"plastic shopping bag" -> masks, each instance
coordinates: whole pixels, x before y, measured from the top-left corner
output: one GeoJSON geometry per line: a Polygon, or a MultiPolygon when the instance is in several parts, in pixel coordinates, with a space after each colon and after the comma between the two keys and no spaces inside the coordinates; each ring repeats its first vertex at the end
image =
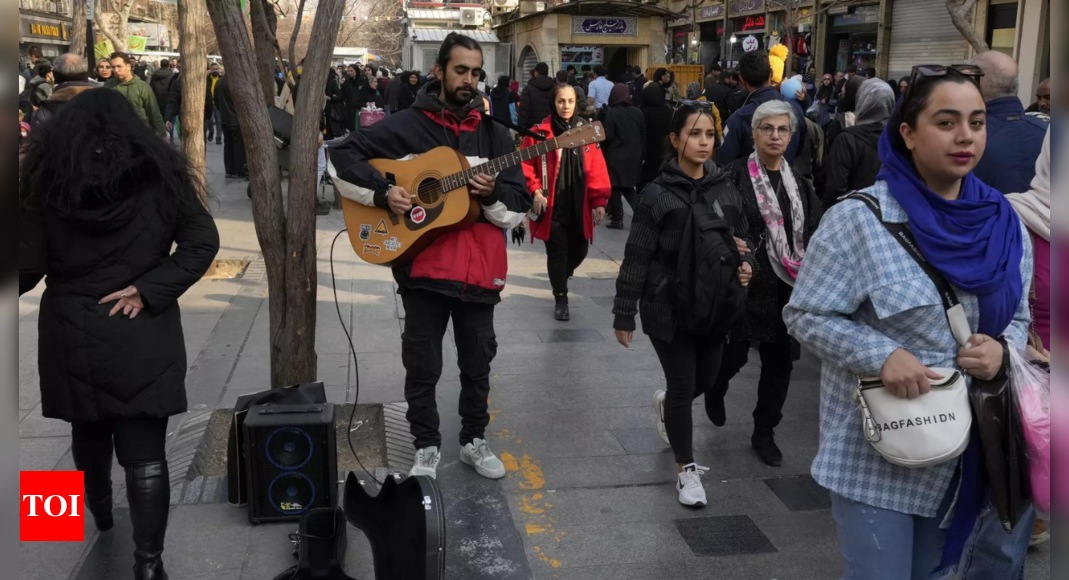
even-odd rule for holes
{"type": "Polygon", "coordinates": [[[1022,432],[1028,459],[1032,493],[1034,506],[1041,519],[1049,520],[1051,508],[1051,442],[1050,401],[1051,395],[1049,366],[1029,361],[1020,353],[1011,348],[1011,383],[1020,413],[1022,432]]]}
{"type": "Polygon", "coordinates": [[[366,128],[370,127],[386,118],[386,114],[383,109],[375,108],[366,108],[361,110],[359,118],[359,128],[366,128]]]}
{"type": "Polygon", "coordinates": [[[831,120],[831,116],[828,105],[818,100],[810,107],[806,113],[807,117],[819,126],[824,128],[831,120]]]}

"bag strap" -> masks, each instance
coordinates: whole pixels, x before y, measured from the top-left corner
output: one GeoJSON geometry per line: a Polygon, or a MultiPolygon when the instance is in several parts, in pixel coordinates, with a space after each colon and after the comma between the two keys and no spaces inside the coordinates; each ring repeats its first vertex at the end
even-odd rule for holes
{"type": "Polygon", "coordinates": [[[873,196],[856,190],[844,196],[839,201],[852,199],[863,202],[875,215],[893,237],[917,263],[934,284],[939,293],[953,334],[960,345],[965,346],[973,334],[963,306],[955,291],[943,274],[930,263],[921,252],[915,238],[907,224],[891,223],[884,220],[879,200],[873,196]]]}

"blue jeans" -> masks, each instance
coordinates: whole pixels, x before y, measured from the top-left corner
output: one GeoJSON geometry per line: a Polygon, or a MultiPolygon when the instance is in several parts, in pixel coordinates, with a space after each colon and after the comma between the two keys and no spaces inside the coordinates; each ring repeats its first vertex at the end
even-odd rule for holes
{"type": "Polygon", "coordinates": [[[877,508],[847,499],[832,492],[833,513],[838,529],[844,569],[844,580],[930,580],[940,565],[949,531],[939,529],[953,501],[957,487],[952,485],[937,518],[924,518],[877,508]]]}
{"type": "Polygon", "coordinates": [[[996,509],[992,508],[979,520],[976,530],[965,550],[960,570],[960,580],[985,580],[990,579],[1023,580],[1025,563],[1036,516],[1034,509],[1029,508],[1011,534],[1007,534],[1003,528],[996,509]]]}

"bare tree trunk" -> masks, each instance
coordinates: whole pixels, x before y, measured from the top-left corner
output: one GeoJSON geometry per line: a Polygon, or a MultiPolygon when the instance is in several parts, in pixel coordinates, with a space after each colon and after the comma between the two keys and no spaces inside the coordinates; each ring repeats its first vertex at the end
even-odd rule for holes
{"type": "Polygon", "coordinates": [[[86,42],[87,28],[88,24],[86,10],[86,0],[72,0],[72,23],[70,35],[70,52],[87,57],[86,50],[87,40],[86,42]]]}
{"type": "Polygon", "coordinates": [[[181,73],[182,108],[178,113],[181,121],[182,149],[199,177],[202,195],[206,195],[205,132],[204,128],[206,108],[207,88],[206,83],[197,64],[207,62],[207,51],[201,34],[207,15],[205,9],[197,2],[181,1],[178,6],[180,38],[180,52],[185,71],[181,73]]]}
{"type": "Polygon", "coordinates": [[[976,29],[972,17],[974,8],[975,8],[978,0],[946,0],[946,4],[953,23],[973,48],[976,53],[983,53],[991,50],[984,38],[976,29]]]}
{"type": "Polygon", "coordinates": [[[290,351],[298,377],[317,376],[315,347],[318,281],[316,226],[316,192],[319,179],[317,158],[322,138],[320,127],[326,99],[325,91],[330,60],[338,33],[344,0],[319,0],[311,36],[322,41],[311,43],[305,58],[305,65],[296,102],[291,146],[291,164],[289,190],[289,213],[287,228],[286,290],[288,305],[286,334],[273,347],[290,351]]]}
{"type": "Polygon", "coordinates": [[[314,350],[311,361],[298,361],[296,346],[303,342],[314,342],[315,335],[301,337],[290,333],[286,271],[286,219],[272,125],[260,83],[255,55],[239,4],[230,0],[206,0],[222,55],[226,61],[232,96],[236,106],[245,144],[250,178],[254,222],[265,261],[270,291],[269,297],[272,387],[277,388],[313,380],[315,376],[314,350]]]}
{"type": "Polygon", "coordinates": [[[97,29],[112,43],[114,51],[125,52],[128,48],[128,21],[136,0],[98,0],[96,4],[96,19],[97,29]],[[106,12],[112,13],[110,18],[103,17],[106,12]]]}
{"type": "Polygon", "coordinates": [[[276,64],[274,44],[275,44],[275,31],[277,27],[277,17],[273,5],[267,0],[253,0],[250,4],[250,16],[257,63],[257,69],[264,92],[267,105],[272,107],[277,91],[274,72],[276,64]]]}

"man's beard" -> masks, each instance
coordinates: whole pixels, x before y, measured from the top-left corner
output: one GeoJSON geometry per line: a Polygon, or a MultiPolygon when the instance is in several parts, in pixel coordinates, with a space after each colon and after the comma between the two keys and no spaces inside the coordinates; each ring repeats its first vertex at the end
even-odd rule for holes
{"type": "Polygon", "coordinates": [[[459,88],[454,91],[445,91],[446,101],[447,106],[454,109],[460,109],[468,105],[474,99],[474,89],[459,88]],[[466,90],[469,94],[466,98],[460,95],[466,90]]]}

